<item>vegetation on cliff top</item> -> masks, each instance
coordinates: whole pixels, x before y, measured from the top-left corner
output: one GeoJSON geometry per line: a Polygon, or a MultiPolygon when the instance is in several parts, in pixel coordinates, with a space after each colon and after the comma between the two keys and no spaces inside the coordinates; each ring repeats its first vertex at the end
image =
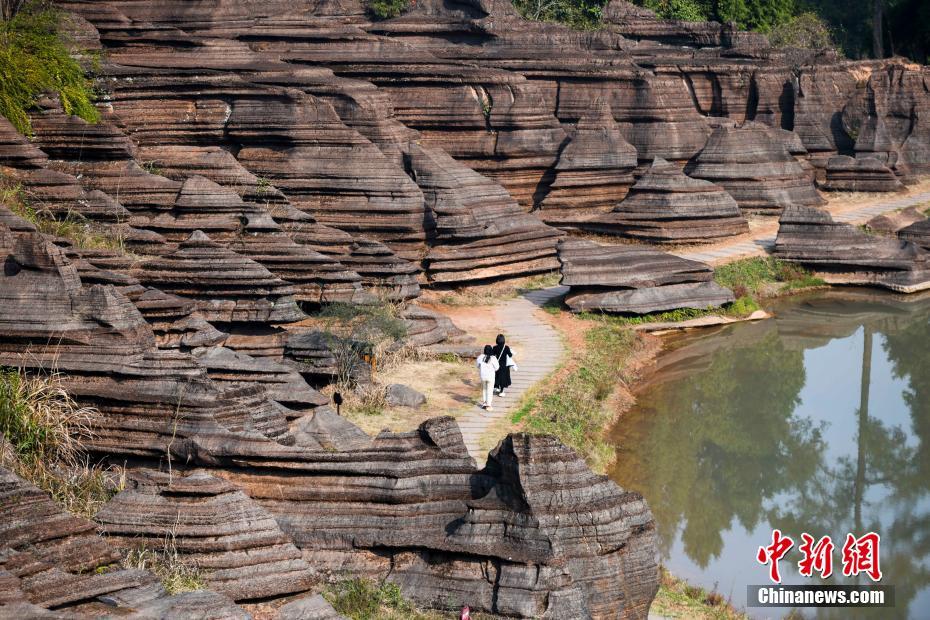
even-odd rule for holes
{"type": "Polygon", "coordinates": [[[44,2],[34,0],[26,3],[17,13],[5,3],[3,13],[13,16],[0,22],[0,111],[20,132],[29,135],[32,130],[27,112],[44,92],[57,94],[66,113],[79,116],[90,122],[96,122],[100,116],[93,104],[93,88],[82,68],[69,52],[62,31],[63,14],[44,2]]]}
{"type": "MultiPolygon", "coordinates": [[[[662,18],[694,22],[699,21],[733,22],[739,29],[767,33],[773,46],[818,49],[835,47],[851,58],[878,58],[893,55],[902,55],[923,63],[930,61],[930,4],[924,0],[875,0],[851,3],[844,0],[631,0],[635,4],[650,9],[662,18]]],[[[525,17],[536,20],[561,22],[577,29],[591,29],[601,26],[601,13],[609,0],[513,0],[515,7],[525,17]]]]}

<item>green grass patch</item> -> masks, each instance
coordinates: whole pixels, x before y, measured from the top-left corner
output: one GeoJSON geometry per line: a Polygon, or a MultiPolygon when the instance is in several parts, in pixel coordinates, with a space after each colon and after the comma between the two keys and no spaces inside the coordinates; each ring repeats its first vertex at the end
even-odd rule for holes
{"type": "Polygon", "coordinates": [[[35,0],[30,2],[10,20],[0,22],[0,111],[22,134],[31,135],[32,127],[27,113],[43,93],[52,92],[58,95],[65,113],[78,116],[90,122],[99,121],[99,113],[93,104],[94,95],[91,81],[85,76],[84,71],[70,53],[61,32],[63,14],[46,3],[35,0]]]}
{"type": "Polygon", "coordinates": [[[761,308],[752,297],[744,296],[723,307],[710,307],[702,309],[684,308],[674,310],[643,315],[617,315],[601,313],[584,312],[579,315],[582,319],[606,322],[622,326],[632,326],[656,323],[677,323],[709,316],[721,316],[733,318],[745,318],[761,308]]]}
{"type": "Polygon", "coordinates": [[[814,276],[810,271],[799,265],[769,257],[756,257],[735,261],[716,268],[714,278],[717,283],[731,289],[737,298],[750,297],[756,300],[776,296],[792,291],[826,285],[823,280],[814,276]]]}
{"type": "Polygon", "coordinates": [[[520,423],[534,408],[536,404],[536,398],[529,398],[511,416],[511,421],[515,424],[520,423]]]}
{"type": "Polygon", "coordinates": [[[627,327],[609,322],[602,322],[589,329],[585,336],[587,345],[577,364],[561,381],[544,387],[533,400],[528,400],[513,416],[515,421],[521,421],[528,432],[554,435],[561,441],[575,449],[595,471],[603,471],[613,458],[613,448],[603,437],[603,433],[616,413],[609,410],[606,402],[618,382],[623,381],[625,368],[638,342],[636,335],[627,327]]]}
{"type": "Polygon", "coordinates": [[[669,618],[684,618],[698,620],[745,620],[749,617],[734,608],[720,593],[691,585],[671,575],[666,569],[662,567],[659,592],[653,602],[650,612],[669,618]]]}

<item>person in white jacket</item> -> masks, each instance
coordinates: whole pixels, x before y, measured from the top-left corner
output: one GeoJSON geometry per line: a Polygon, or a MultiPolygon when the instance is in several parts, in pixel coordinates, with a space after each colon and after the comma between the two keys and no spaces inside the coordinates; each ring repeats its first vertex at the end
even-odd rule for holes
{"type": "Polygon", "coordinates": [[[499,363],[493,352],[493,348],[489,345],[485,345],[483,354],[478,356],[476,363],[479,372],[479,376],[482,386],[482,392],[483,400],[480,406],[487,410],[491,410],[492,406],[493,392],[496,373],[499,368],[499,363]]]}

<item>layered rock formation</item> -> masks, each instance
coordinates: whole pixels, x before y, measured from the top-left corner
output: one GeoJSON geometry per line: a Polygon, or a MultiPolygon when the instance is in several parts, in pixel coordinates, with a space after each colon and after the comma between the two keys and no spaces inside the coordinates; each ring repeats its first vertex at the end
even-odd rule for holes
{"type": "Polygon", "coordinates": [[[718,185],[686,176],[677,165],[657,157],[647,172],[640,177],[625,199],[608,214],[584,222],[585,229],[656,243],[707,243],[748,232],[748,224],[735,200],[718,185]]]}
{"type": "Polygon", "coordinates": [[[876,158],[871,157],[855,158],[847,156],[838,156],[830,158],[827,162],[825,172],[825,181],[820,184],[821,188],[830,191],[860,191],[879,192],[902,191],[904,186],[892,170],[876,158]]]}
{"type": "MultiPolygon", "coordinates": [[[[477,609],[513,615],[561,617],[565,614],[643,616],[657,586],[654,522],[641,498],[591,474],[578,456],[550,439],[522,439],[519,446],[503,443],[494,464],[479,472],[451,418],[433,419],[408,433],[382,433],[373,439],[325,406],[313,406],[294,385],[285,369],[244,359],[222,349],[158,348],[151,328],[128,298],[110,285],[85,286],[62,250],[33,233],[2,230],[0,241],[5,268],[0,295],[0,364],[36,370],[56,364],[64,385],[79,401],[99,408],[98,430],[84,441],[91,450],[128,465],[137,484],[116,497],[100,514],[101,526],[123,544],[152,543],[170,527],[177,547],[205,570],[210,586],[240,601],[306,589],[313,569],[369,575],[398,582],[405,593],[423,604],[446,608],[468,603],[477,609]],[[531,524],[524,552],[518,559],[478,528],[456,529],[472,520],[469,510],[509,523],[531,524]],[[552,489],[588,489],[557,510],[550,508],[552,489]],[[36,300],[42,300],[47,312],[24,322],[36,300]],[[590,528],[575,528],[582,514],[596,517],[590,528]],[[150,472],[168,459],[171,476],[150,472]],[[536,467],[544,486],[524,477],[536,467]],[[541,535],[551,538],[544,551],[538,545],[541,535]],[[208,468],[207,472],[187,472],[187,468],[208,468]]],[[[424,344],[449,325],[433,320],[435,327],[421,333],[424,344]]],[[[177,301],[148,297],[152,307],[177,301]]],[[[410,321],[430,320],[426,312],[409,316],[410,321]]]]}
{"type": "Polygon", "coordinates": [[[95,518],[105,535],[122,547],[157,548],[168,535],[178,553],[197,566],[205,575],[207,586],[236,600],[261,599],[309,590],[318,577],[271,516],[232,485],[202,472],[195,472],[183,477],[153,474],[135,479],[133,488],[117,494],[95,518]]]}
{"type": "Polygon", "coordinates": [[[591,311],[637,314],[645,314],[681,308],[705,309],[734,301],[733,292],[713,282],[713,269],[707,265],[643,247],[628,245],[606,246],[583,240],[567,239],[560,242],[559,255],[562,266],[562,284],[571,287],[564,303],[574,312],[591,311]]]}
{"type": "Polygon", "coordinates": [[[849,224],[835,223],[829,214],[816,208],[794,206],[786,209],[779,221],[779,229],[773,252],[777,258],[804,264],[829,283],[881,286],[899,292],[912,292],[930,288],[930,253],[909,242],[889,238],[870,235],[849,224]]]}
{"type": "Polygon", "coordinates": [[[155,575],[144,570],[126,569],[119,566],[120,553],[97,534],[96,524],[69,514],[54,504],[46,494],[5,469],[0,468],[0,506],[5,516],[0,531],[0,616],[11,618],[93,618],[105,615],[135,618],[168,617],[180,613],[202,617],[247,618],[247,614],[227,597],[208,591],[169,596],[155,575]]]}
{"type": "Polygon", "coordinates": [[[721,126],[713,132],[702,150],[689,163],[685,170],[689,176],[713,182],[723,187],[736,201],[745,213],[778,213],[788,205],[819,205],[825,203],[817,192],[810,177],[792,155],[783,141],[779,140],[767,126],[757,123],[745,123],[739,126],[721,126]]]}
{"type": "Polygon", "coordinates": [[[572,131],[568,142],[562,149],[554,169],[554,177],[539,205],[541,218],[549,224],[570,224],[608,210],[624,197],[633,181],[632,172],[638,163],[636,149],[625,140],[612,115],[610,107],[605,102],[598,102],[591,111],[580,119],[572,131]]]}

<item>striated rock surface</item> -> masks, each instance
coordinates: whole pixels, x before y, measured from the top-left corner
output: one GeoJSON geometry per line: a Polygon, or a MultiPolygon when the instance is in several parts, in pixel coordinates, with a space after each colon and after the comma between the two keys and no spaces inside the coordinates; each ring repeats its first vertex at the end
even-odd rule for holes
{"type": "Polygon", "coordinates": [[[573,312],[594,311],[637,314],[644,314],[681,308],[694,308],[701,309],[734,301],[733,292],[713,282],[713,268],[702,263],[681,258],[645,247],[628,245],[607,246],[577,239],[567,239],[560,242],[559,255],[562,266],[562,284],[571,287],[564,301],[573,312]]]}
{"type": "Polygon", "coordinates": [[[909,242],[870,235],[849,224],[834,222],[829,214],[816,208],[795,206],[786,209],[779,221],[779,229],[773,253],[778,258],[802,264],[810,268],[826,281],[831,283],[881,286],[899,292],[912,292],[930,288],[930,253],[909,242]]]}
{"type": "Polygon", "coordinates": [[[194,472],[187,475],[150,474],[136,478],[133,487],[116,495],[95,517],[105,535],[120,546],[155,548],[169,535],[179,554],[203,571],[208,587],[237,601],[272,597],[306,591],[316,582],[316,574],[302,558],[300,551],[281,530],[272,516],[232,485],[205,472],[194,472]]]}
{"type": "Polygon", "coordinates": [[[455,283],[483,280],[519,274],[548,272],[557,268],[556,243],[561,233],[543,224],[533,215],[524,213],[503,188],[460,164],[439,149],[412,146],[409,161],[411,171],[423,191],[427,206],[434,215],[437,239],[445,242],[432,248],[425,259],[430,280],[437,283],[455,283]]]}
{"type": "Polygon", "coordinates": [[[810,177],[790,153],[784,142],[775,137],[767,126],[756,123],[745,123],[740,126],[720,126],[713,132],[702,150],[689,163],[685,170],[689,176],[710,181],[723,187],[736,201],[743,212],[778,213],[788,205],[819,205],[825,203],[817,192],[810,177]]]}
{"type": "Polygon", "coordinates": [[[925,214],[915,207],[908,207],[908,208],[874,217],[865,224],[869,230],[881,233],[889,234],[893,234],[898,232],[904,228],[916,223],[927,219],[925,214]]]}
{"type": "Polygon", "coordinates": [[[633,181],[632,172],[637,164],[637,153],[635,148],[626,141],[613,117],[610,107],[605,102],[598,102],[591,111],[581,118],[575,126],[566,145],[562,149],[554,169],[554,176],[539,206],[539,216],[548,224],[573,223],[578,219],[607,211],[623,198],[633,181]]]}
{"type": "Polygon", "coordinates": [[[46,618],[75,619],[108,617],[145,618],[170,618],[180,614],[201,618],[248,618],[247,614],[227,597],[212,591],[201,591],[169,596],[156,576],[144,570],[124,569],[117,564],[122,555],[108,541],[98,536],[96,523],[70,515],[54,504],[48,495],[5,469],[0,468],[0,504],[5,516],[0,534],[0,618],[46,618]]]}
{"type": "Polygon", "coordinates": [[[656,157],[652,165],[630,190],[626,198],[609,213],[593,219],[584,224],[585,229],[657,243],[707,243],[748,232],[748,224],[735,200],[722,188],[712,183],[687,177],[676,165],[656,157]]]}
{"type": "Polygon", "coordinates": [[[909,225],[897,231],[900,238],[927,250],[930,250],[930,222],[925,218],[909,225]]]}
{"type": "Polygon", "coordinates": [[[175,252],[145,261],[132,272],[142,283],[156,287],[165,292],[193,299],[199,312],[209,321],[278,323],[297,321],[304,316],[295,303],[294,288],[257,263],[221,246],[201,231],[195,231],[188,239],[180,244],[175,252]]]}
{"type": "Polygon", "coordinates": [[[849,156],[842,155],[830,158],[827,162],[825,172],[825,181],[819,185],[823,190],[834,191],[857,191],[880,192],[903,191],[904,186],[891,169],[877,159],[872,157],[854,158],[849,156]]]}

